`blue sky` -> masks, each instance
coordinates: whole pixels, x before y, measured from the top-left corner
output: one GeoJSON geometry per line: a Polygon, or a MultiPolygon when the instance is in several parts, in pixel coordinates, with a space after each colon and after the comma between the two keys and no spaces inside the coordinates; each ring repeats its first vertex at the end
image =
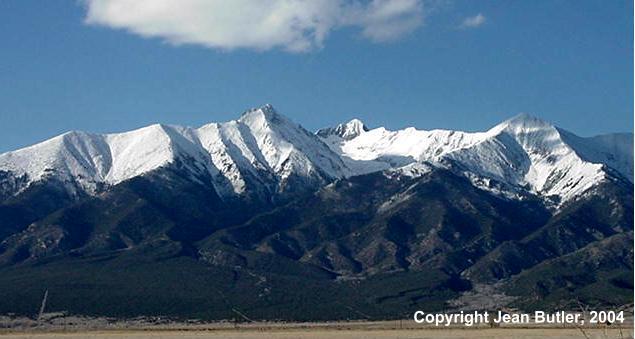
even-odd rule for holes
{"type": "Polygon", "coordinates": [[[397,0],[397,7],[389,0],[323,0],[313,8],[248,8],[250,0],[240,0],[229,15],[224,7],[210,8],[211,14],[193,5],[192,11],[181,10],[168,20],[158,11],[125,8],[129,0],[0,0],[0,151],[6,151],[37,142],[71,129],[98,132],[124,131],[157,122],[194,126],[237,118],[243,110],[270,102],[282,113],[311,130],[359,117],[370,127],[385,126],[392,129],[407,127],[482,130],[520,112],[530,113],[584,136],[617,131],[632,131],[633,125],[633,1],[443,1],[397,0]],[[258,14],[270,10],[278,20],[275,25],[259,23],[258,14]],[[226,14],[241,22],[247,17],[254,27],[216,18],[226,14]],[[178,19],[195,24],[181,26],[178,19]],[[333,2],[342,5],[333,10],[333,2]]]}

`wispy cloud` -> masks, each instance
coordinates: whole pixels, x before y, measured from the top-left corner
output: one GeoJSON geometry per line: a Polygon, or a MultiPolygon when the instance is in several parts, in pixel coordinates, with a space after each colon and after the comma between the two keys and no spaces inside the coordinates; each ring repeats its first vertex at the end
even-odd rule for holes
{"type": "Polygon", "coordinates": [[[326,39],[332,31],[346,27],[358,28],[364,37],[374,42],[383,42],[396,39],[414,30],[423,24],[423,0],[313,0],[83,0],[87,10],[85,22],[91,25],[99,25],[117,29],[123,29],[140,36],[160,38],[175,45],[190,44],[229,50],[243,48],[261,50],[279,48],[292,52],[305,52],[323,47],[326,39]]]}
{"type": "Polygon", "coordinates": [[[486,22],[486,18],[483,14],[479,13],[477,15],[465,18],[459,27],[464,29],[475,28],[479,27],[485,23],[486,22]]]}

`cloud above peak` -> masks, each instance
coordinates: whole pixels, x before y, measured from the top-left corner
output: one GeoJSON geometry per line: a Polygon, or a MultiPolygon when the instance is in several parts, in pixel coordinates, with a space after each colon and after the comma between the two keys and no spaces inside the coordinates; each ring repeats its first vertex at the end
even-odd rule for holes
{"type": "Polygon", "coordinates": [[[486,18],[483,14],[479,13],[477,15],[465,18],[459,27],[462,28],[467,29],[472,28],[476,28],[482,25],[486,22],[486,18]]]}
{"type": "Polygon", "coordinates": [[[148,38],[159,38],[174,45],[191,44],[226,50],[242,49],[268,50],[278,48],[292,52],[305,52],[321,48],[331,31],[343,28],[358,28],[362,36],[374,42],[384,42],[394,40],[414,30],[423,23],[423,0],[83,0],[86,10],[85,23],[124,30],[148,38]]]}

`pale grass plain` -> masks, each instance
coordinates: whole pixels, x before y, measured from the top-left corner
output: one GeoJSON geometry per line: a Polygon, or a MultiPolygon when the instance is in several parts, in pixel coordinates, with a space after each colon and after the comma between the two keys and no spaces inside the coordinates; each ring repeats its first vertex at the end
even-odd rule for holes
{"type": "MultiPolygon", "coordinates": [[[[229,330],[195,331],[146,330],[142,331],[87,331],[68,333],[55,332],[47,333],[8,333],[0,334],[0,339],[42,339],[46,338],[59,339],[187,339],[213,338],[234,339],[258,339],[262,338],[281,339],[349,339],[357,338],[380,339],[390,339],[394,338],[407,339],[450,339],[467,338],[490,339],[505,339],[514,338],[523,339],[546,338],[564,339],[585,338],[585,335],[575,328],[560,329],[550,328],[507,328],[485,329],[420,329],[386,330],[377,329],[365,330],[355,329],[347,330],[310,328],[312,329],[266,330],[251,329],[229,330]]],[[[586,329],[586,334],[590,339],[633,338],[633,329],[586,329]]]]}

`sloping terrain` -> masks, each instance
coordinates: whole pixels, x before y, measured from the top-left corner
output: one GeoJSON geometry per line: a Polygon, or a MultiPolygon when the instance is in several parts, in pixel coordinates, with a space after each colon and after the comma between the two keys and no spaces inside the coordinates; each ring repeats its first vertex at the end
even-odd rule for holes
{"type": "Polygon", "coordinates": [[[213,319],[282,319],[305,320],[397,318],[415,310],[442,310],[477,286],[495,286],[509,297],[508,305],[527,309],[572,307],[578,301],[601,307],[632,303],[633,217],[632,134],[582,138],[533,117],[521,114],[483,133],[436,131],[369,129],[357,120],[312,134],[273,110],[271,105],[245,112],[238,120],[192,128],[158,125],[126,133],[103,135],[73,132],[27,148],[0,155],[0,313],[34,314],[45,290],[49,290],[48,309],[81,314],[124,316],[153,315],[213,319]]]}

